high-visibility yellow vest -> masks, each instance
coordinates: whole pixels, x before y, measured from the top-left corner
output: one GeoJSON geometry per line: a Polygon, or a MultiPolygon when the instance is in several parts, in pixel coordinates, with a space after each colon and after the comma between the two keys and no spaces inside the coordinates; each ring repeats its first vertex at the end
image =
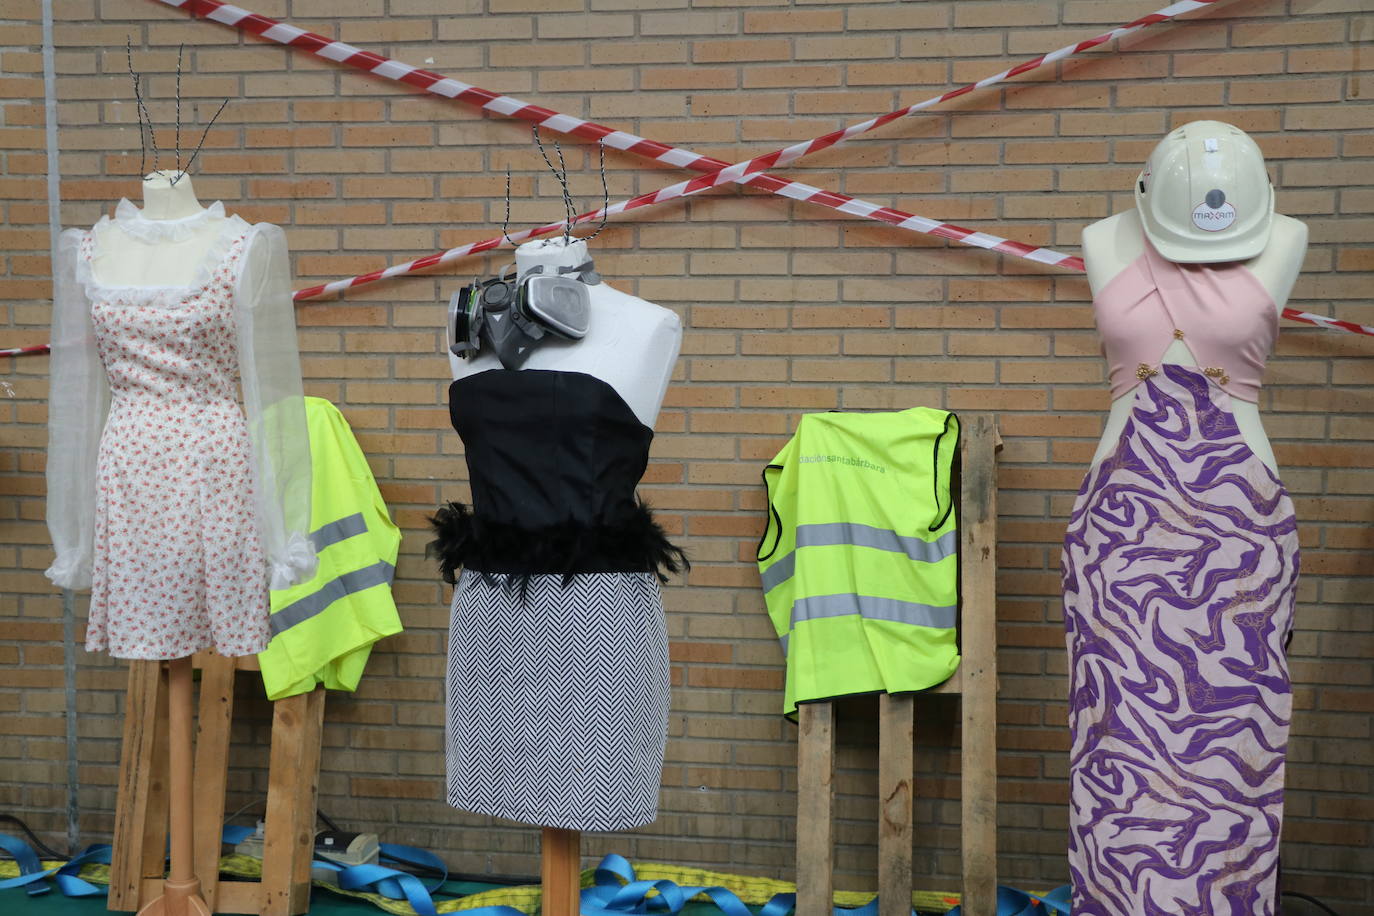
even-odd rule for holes
{"type": "Polygon", "coordinates": [[[853,694],[923,690],[945,680],[957,669],[957,535],[950,480],[959,431],[957,418],[948,411],[919,407],[897,412],[812,414],[803,416],[793,438],[764,470],[769,506],[768,523],[757,554],[767,609],[787,658],[784,713],[794,715],[798,703],[853,694]]]}
{"type": "Polygon", "coordinates": [[[271,700],[309,691],[319,682],[329,689],[355,691],[374,642],[403,630],[391,591],[401,534],[392,522],[368,464],[345,419],[331,402],[308,396],[306,403],[312,466],[312,535],[319,562],[315,578],[291,588],[271,591],[271,643],[258,657],[267,694],[271,700]]]}

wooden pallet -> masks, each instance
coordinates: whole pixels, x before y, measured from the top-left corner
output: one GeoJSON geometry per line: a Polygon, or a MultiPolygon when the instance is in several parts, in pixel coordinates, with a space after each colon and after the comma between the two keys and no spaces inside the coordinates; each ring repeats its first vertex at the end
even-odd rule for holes
{"type": "MultiPolygon", "coordinates": [[[[961,665],[951,678],[926,693],[959,694],[962,708],[961,829],[964,916],[994,916],[996,909],[996,593],[996,451],[1001,442],[994,421],[986,415],[964,415],[960,446],[960,485],[958,523],[960,534],[960,617],[961,665]]],[[[797,916],[831,916],[833,903],[833,792],[835,729],[833,703],[817,702],[799,705],[799,728],[797,848],[797,916]]],[[[879,916],[911,916],[915,695],[881,695],[879,714],[879,916]]]]}
{"type": "MultiPolygon", "coordinates": [[[[193,865],[210,912],[295,916],[308,912],[324,702],[324,688],[274,702],[262,880],[219,883],[218,874],[225,804],[234,679],[239,672],[258,672],[256,656],[228,659],[207,651],[192,658],[193,667],[202,670],[194,762],[193,865]]],[[[165,662],[131,661],[128,687],[108,902],[109,910],[135,911],[162,894],[167,843],[168,783],[167,672],[165,662]]]]}

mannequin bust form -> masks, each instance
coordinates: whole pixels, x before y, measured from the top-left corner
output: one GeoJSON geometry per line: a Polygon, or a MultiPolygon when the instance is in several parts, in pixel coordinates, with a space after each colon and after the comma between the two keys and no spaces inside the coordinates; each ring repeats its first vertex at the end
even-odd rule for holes
{"type": "Polygon", "coordinates": [[[198,200],[190,177],[175,170],[159,170],[148,175],[142,180],[143,214],[146,219],[170,222],[196,220],[184,236],[164,240],[155,246],[140,243],[118,228],[118,222],[110,221],[98,229],[92,270],[102,283],[112,286],[179,286],[191,283],[204,259],[219,236],[223,215],[208,214],[198,200]]]}
{"type": "MultiPolygon", "coordinates": [[[[514,375],[487,373],[504,367],[491,347],[462,358],[449,353],[453,379],[450,408],[460,436],[467,427],[480,445],[467,451],[474,492],[473,524],[461,507],[442,510],[434,522],[446,568],[471,567],[485,573],[456,579],[446,684],[449,805],[542,826],[544,913],[571,916],[578,912],[579,830],[618,831],[649,823],[656,814],[669,700],[666,629],[656,575],[660,563],[643,555],[676,553],[634,493],[681,344],[682,326],[676,313],[600,283],[588,286],[590,305],[586,335],[573,341],[546,336],[514,375]],[[539,389],[544,380],[524,369],[564,375],[572,400],[554,415],[541,415],[550,402],[508,402],[517,420],[483,415],[482,403],[464,410],[465,390],[501,394],[539,389]],[[612,675],[598,658],[583,658],[577,670],[561,670],[562,647],[571,641],[620,646],[638,661],[635,676],[612,675]],[[486,723],[519,710],[521,735],[543,716],[549,719],[535,731],[558,750],[558,759],[509,743],[505,726],[494,731],[486,723]],[[582,736],[601,734],[610,722],[617,739],[639,749],[633,762],[608,752],[604,741],[581,747],[582,736]],[[503,684],[469,674],[493,657],[517,659],[503,684]],[[562,476],[578,485],[539,486],[549,454],[569,462],[562,476]],[[477,543],[503,545],[515,576],[502,573],[501,556],[485,556],[477,543]],[[592,423],[594,443],[562,424],[592,423]],[[493,766],[503,769],[500,790],[490,787],[493,766]],[[585,562],[590,568],[575,575],[547,575],[552,570],[574,571],[585,562]],[[603,770],[617,770],[613,785],[596,775],[603,770]],[[520,569],[532,570],[517,589],[520,569]],[[524,528],[541,534],[503,534],[524,528]]],[[[524,243],[516,251],[517,276],[580,267],[589,261],[586,241],[561,237],[524,243]]]]}
{"type": "MultiPolygon", "coordinates": [[[[1146,242],[1139,213],[1133,209],[1112,216],[1086,227],[1082,234],[1082,249],[1089,285],[1095,297],[1123,270],[1143,253],[1146,242]]],[[[1260,255],[1242,263],[1269,294],[1278,310],[1283,308],[1301,270],[1308,237],[1307,227],[1301,221],[1275,213],[1269,239],[1260,255]]],[[[1236,398],[1230,398],[1235,420],[1248,446],[1265,465],[1277,472],[1276,460],[1262,425],[1257,404],[1236,398]]],[[[1113,400],[1101,441],[1092,460],[1094,465],[1107,456],[1119,441],[1132,409],[1133,391],[1113,400]]],[[[1197,362],[1184,340],[1174,340],[1163,354],[1162,362],[1196,367],[1197,362]]]]}
{"type": "Polygon", "coordinates": [[[1272,187],[1259,145],[1233,125],[1202,119],[1178,126],[1159,141],[1134,182],[1135,208],[1085,228],[1082,247],[1113,398],[1105,434],[1070,510],[1060,562],[1068,669],[1069,776],[1068,859],[1074,913],[1279,913],[1277,877],[1292,691],[1286,651],[1298,590],[1299,536],[1294,504],[1279,478],[1256,404],[1282,312],[1301,267],[1308,234],[1301,222],[1274,213],[1272,187]]]}
{"type": "MultiPolygon", "coordinates": [[[[619,291],[603,282],[589,287],[591,306],[587,335],[579,340],[546,339],[529,357],[523,368],[579,372],[599,378],[614,388],[636,416],[647,428],[653,429],[680,349],[682,333],[681,321],[675,312],[619,291]]],[[[588,260],[587,244],[581,240],[558,237],[527,242],[516,249],[516,266],[520,279],[538,265],[548,269],[579,266],[588,260]]],[[[493,352],[479,352],[466,360],[450,353],[451,376],[456,380],[503,366],[493,352]]]]}

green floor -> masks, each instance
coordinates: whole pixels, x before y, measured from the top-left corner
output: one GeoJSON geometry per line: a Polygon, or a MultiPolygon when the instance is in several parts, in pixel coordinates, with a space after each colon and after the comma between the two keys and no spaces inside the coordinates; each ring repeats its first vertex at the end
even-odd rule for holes
{"type": "MultiPolygon", "coordinates": [[[[37,897],[30,897],[21,889],[0,890],[0,914],[7,916],[68,916],[105,916],[105,897],[67,898],[55,890],[37,897]]],[[[309,916],[363,916],[369,914],[388,916],[384,911],[364,901],[335,894],[317,887],[313,892],[309,916]]],[[[455,896],[467,895],[494,888],[500,885],[458,882],[448,882],[442,891],[455,896]]],[[[720,916],[720,911],[708,903],[688,903],[680,916],[720,916]]],[[[750,907],[756,913],[758,907],[750,907]]]]}

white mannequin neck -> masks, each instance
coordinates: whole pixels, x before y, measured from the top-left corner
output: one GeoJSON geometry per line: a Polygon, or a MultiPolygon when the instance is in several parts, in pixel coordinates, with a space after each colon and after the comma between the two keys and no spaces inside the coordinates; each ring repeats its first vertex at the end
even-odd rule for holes
{"type": "Polygon", "coordinates": [[[516,263],[518,276],[522,277],[533,268],[542,267],[547,271],[559,268],[575,268],[586,262],[589,258],[586,241],[570,237],[566,245],[562,236],[552,238],[530,241],[519,246],[516,251],[516,263]]]}
{"type": "Polygon", "coordinates": [[[160,170],[149,174],[142,182],[143,216],[148,219],[178,219],[194,215],[205,209],[197,199],[190,176],[175,170],[160,170]]]}
{"type": "MultiPolygon", "coordinates": [[[[94,254],[90,267],[96,282],[114,286],[183,286],[193,281],[223,229],[225,219],[210,213],[203,219],[192,221],[185,234],[155,242],[138,238],[120,229],[120,220],[104,221],[95,227],[94,254]]],[[[148,175],[142,183],[144,205],[135,218],[153,222],[185,220],[207,212],[196,197],[190,176],[182,176],[174,185],[170,182],[180,173],[170,170],[161,170],[148,175]]]]}

